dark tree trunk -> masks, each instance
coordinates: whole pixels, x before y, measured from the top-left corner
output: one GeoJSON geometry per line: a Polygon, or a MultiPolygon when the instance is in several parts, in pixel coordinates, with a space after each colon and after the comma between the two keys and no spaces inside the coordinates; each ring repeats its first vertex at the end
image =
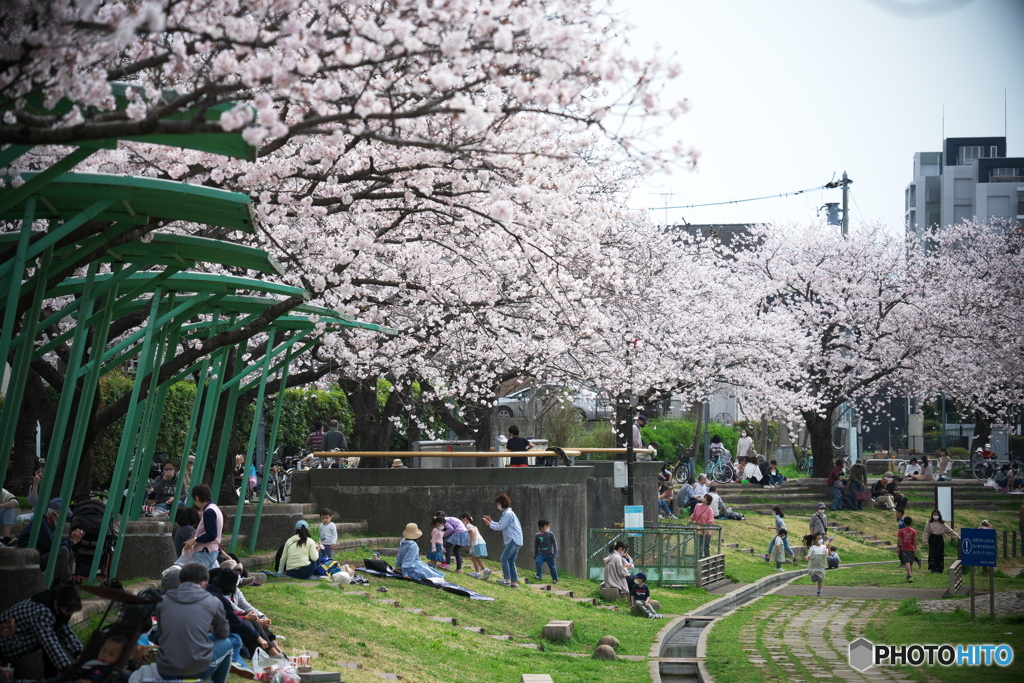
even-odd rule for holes
{"type": "Polygon", "coordinates": [[[827,478],[834,465],[835,458],[832,444],[831,423],[830,415],[834,407],[829,406],[824,417],[815,412],[807,411],[802,412],[810,439],[812,453],[814,461],[813,477],[820,478],[827,478]]]}
{"type": "MultiPolygon", "coordinates": [[[[377,378],[358,380],[340,378],[339,383],[354,413],[353,448],[366,451],[389,451],[395,434],[395,426],[390,418],[400,415],[404,408],[400,392],[396,386],[390,393],[382,409],[377,400],[377,378]]],[[[391,466],[386,458],[361,458],[359,468],[377,468],[391,466]]]]}
{"type": "Polygon", "coordinates": [[[4,487],[16,494],[26,495],[31,485],[36,461],[36,440],[37,416],[30,402],[24,402],[19,413],[15,431],[10,470],[6,479],[4,487]]]}
{"type": "MultiPolygon", "coordinates": [[[[614,404],[614,422],[616,437],[616,448],[625,448],[632,433],[632,410],[629,402],[622,397],[618,397],[614,404]]],[[[618,460],[625,460],[625,454],[614,456],[618,460]]]]}
{"type": "MultiPolygon", "coordinates": [[[[704,417],[703,402],[696,402],[694,405],[694,411],[697,416],[696,423],[693,446],[694,459],[696,459],[698,453],[701,453],[701,446],[703,442],[704,417]]],[[[706,453],[704,455],[705,460],[706,462],[706,453]]]]}
{"type": "Polygon", "coordinates": [[[991,428],[992,420],[987,414],[977,409],[974,413],[975,428],[973,438],[970,450],[972,452],[976,449],[990,443],[991,435],[991,428]]]}

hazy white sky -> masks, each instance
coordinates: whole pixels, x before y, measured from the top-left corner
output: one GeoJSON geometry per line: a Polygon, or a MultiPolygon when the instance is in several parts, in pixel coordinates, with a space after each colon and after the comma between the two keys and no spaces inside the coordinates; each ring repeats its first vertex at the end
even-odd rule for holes
{"type": "MultiPolygon", "coordinates": [[[[640,55],[656,44],[682,64],[683,73],[667,93],[674,100],[688,97],[693,108],[672,127],[669,135],[701,150],[698,171],[656,176],[633,194],[633,208],[688,205],[778,194],[822,185],[846,170],[852,180],[851,225],[879,219],[902,232],[904,210],[903,191],[912,178],[913,153],[941,150],[945,107],[945,137],[996,136],[1004,135],[1004,89],[1006,93],[1008,156],[1024,157],[1024,0],[778,0],[615,0],[615,6],[633,24],[632,43],[640,55]]],[[[813,218],[824,202],[841,200],[840,190],[820,190],[796,196],[727,206],[668,210],[668,221],[696,223],[750,222],[813,218]]],[[[666,215],[660,208],[653,216],[660,224],[666,215]]]]}

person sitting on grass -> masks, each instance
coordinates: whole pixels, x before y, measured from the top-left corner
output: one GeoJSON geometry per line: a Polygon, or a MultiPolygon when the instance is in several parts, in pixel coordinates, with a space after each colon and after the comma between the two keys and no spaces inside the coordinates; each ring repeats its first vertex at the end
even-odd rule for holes
{"type": "Polygon", "coordinates": [[[295,534],[288,539],[283,547],[277,571],[295,579],[308,579],[312,577],[316,568],[319,555],[317,544],[310,538],[308,523],[304,520],[298,520],[295,526],[295,534]]]}
{"type": "Polygon", "coordinates": [[[643,572],[637,572],[632,579],[634,579],[629,592],[629,596],[631,608],[636,609],[649,618],[661,619],[662,615],[658,614],[651,604],[650,590],[646,583],[646,574],[643,572]]]}
{"type": "Polygon", "coordinates": [[[769,481],[769,488],[780,488],[786,479],[786,477],[780,473],[777,462],[776,460],[771,460],[769,464],[769,471],[768,475],[769,481]]]}
{"type": "MultiPolygon", "coordinates": [[[[435,582],[443,579],[444,575],[428,566],[425,562],[419,559],[419,548],[415,540],[422,536],[422,532],[416,523],[408,523],[403,534],[403,539],[400,543],[395,563],[396,571],[404,576],[423,581],[424,580],[435,582]]],[[[485,570],[485,574],[482,578],[486,579],[489,574],[489,570],[485,570]]]]}
{"type": "Polygon", "coordinates": [[[668,486],[664,484],[659,484],[659,496],[658,500],[659,512],[659,517],[677,519],[677,516],[672,513],[671,502],[674,497],[672,489],[668,486]]]}
{"type": "Polygon", "coordinates": [[[695,479],[689,478],[686,482],[678,491],[675,496],[675,506],[677,511],[682,511],[685,507],[692,513],[694,506],[699,502],[699,498],[696,494],[695,489],[695,479]]]}
{"type": "Polygon", "coordinates": [[[839,567],[840,561],[839,549],[834,546],[828,546],[827,569],[835,569],[839,567]]]}

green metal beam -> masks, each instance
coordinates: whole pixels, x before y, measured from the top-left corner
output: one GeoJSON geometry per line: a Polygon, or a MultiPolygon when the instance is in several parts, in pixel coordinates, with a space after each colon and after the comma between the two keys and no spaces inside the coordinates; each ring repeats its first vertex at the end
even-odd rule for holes
{"type": "MultiPolygon", "coordinates": [[[[99,372],[92,372],[87,374],[83,384],[76,411],[76,418],[70,443],[61,491],[62,506],[55,529],[63,529],[65,518],[76,482],[86,436],[88,432],[92,409],[98,389],[99,372]]],[[[93,331],[90,356],[102,355],[109,329],[109,317],[101,317],[93,331]]],[[[50,552],[47,564],[45,585],[51,585],[56,566],[57,552],[50,552]]],[[[104,296],[102,308],[105,312],[110,310],[116,297],[116,289],[112,289],[104,296]]],[[[87,307],[94,307],[99,299],[93,299],[87,302],[87,307]]],[[[64,382],[77,382],[77,378],[73,379],[69,374],[64,382]]]]}
{"type": "Polygon", "coordinates": [[[30,145],[12,145],[4,150],[0,151],[0,168],[6,167],[12,162],[26,153],[34,147],[30,145]]]}
{"type": "MultiPolygon", "coordinates": [[[[282,370],[270,437],[267,443],[267,450],[263,475],[263,485],[261,486],[251,534],[249,549],[250,555],[256,552],[257,542],[262,513],[266,498],[270,471],[276,446],[276,441],[281,419],[291,357],[291,352],[287,351],[285,355],[285,362],[282,370]]],[[[300,339],[304,335],[300,334],[296,339],[300,339]]]]}
{"type": "Polygon", "coordinates": [[[15,188],[0,197],[0,214],[19,203],[26,200],[55,179],[94,153],[99,148],[93,147],[79,147],[60,160],[56,162],[44,171],[36,174],[19,187],[15,188]]]}
{"type": "MultiPolygon", "coordinates": [[[[239,497],[235,515],[230,546],[230,551],[235,552],[237,548],[237,541],[247,496],[247,487],[248,473],[251,466],[256,445],[258,425],[263,408],[269,369],[271,363],[272,355],[268,352],[263,358],[261,377],[256,401],[252,426],[249,438],[245,461],[242,470],[242,482],[240,486],[239,497]]],[[[275,331],[271,330],[268,337],[267,346],[268,351],[273,348],[275,337],[275,331]]]]}
{"type": "MultiPolygon", "coordinates": [[[[239,396],[238,387],[226,388],[223,383],[220,390],[229,392],[226,406],[224,422],[221,431],[218,447],[217,457],[214,468],[214,476],[211,486],[211,491],[219,492],[229,457],[228,452],[235,419],[235,412],[239,396]]],[[[246,348],[245,343],[239,343],[236,347],[234,367],[238,367],[244,363],[243,358],[246,348]]],[[[233,457],[231,459],[233,468],[233,457]]]]}
{"type": "MultiPolygon", "coordinates": [[[[76,381],[64,381],[58,406],[56,418],[51,436],[43,475],[38,492],[38,499],[44,502],[50,500],[53,483],[55,478],[76,392],[76,381]]],[[[67,362],[67,376],[74,377],[84,355],[87,327],[79,326],[76,331],[67,362]]],[[[32,528],[29,539],[28,547],[35,549],[42,522],[42,515],[33,517],[32,528]]],[[[94,263],[89,266],[83,298],[91,299],[91,289],[98,264],[94,263]]],[[[61,514],[63,519],[66,514],[69,501],[65,499],[61,514]]],[[[55,529],[64,529],[61,525],[55,529]]]]}
{"type": "MultiPolygon", "coordinates": [[[[126,470],[134,459],[131,454],[135,450],[135,457],[138,458],[137,448],[139,399],[144,379],[149,373],[152,363],[154,340],[157,334],[157,327],[155,323],[159,316],[163,292],[158,289],[154,296],[145,338],[126,416],[116,462],[101,529],[101,534],[108,529],[112,511],[119,509],[123,496],[122,487],[127,479],[126,470]]],[[[110,575],[116,577],[116,570],[123,547],[123,536],[126,530],[123,526],[119,530],[120,537],[111,562],[110,575]]],[[[94,580],[99,567],[101,553],[96,553],[94,559],[89,578],[90,582],[94,580]]]]}
{"type": "MultiPolygon", "coordinates": [[[[9,264],[14,277],[9,287],[3,319],[3,326],[0,330],[0,385],[6,372],[7,363],[17,316],[17,303],[20,297],[20,290],[24,272],[27,266],[30,232],[35,214],[35,197],[29,197],[22,220],[22,227],[15,257],[9,264]]],[[[0,437],[0,461],[4,465],[0,472],[0,486],[4,482],[10,455],[10,450],[13,444],[14,426],[17,420],[14,411],[20,409],[20,401],[9,401],[10,406],[5,405],[2,413],[3,423],[3,433],[0,437]]]]}

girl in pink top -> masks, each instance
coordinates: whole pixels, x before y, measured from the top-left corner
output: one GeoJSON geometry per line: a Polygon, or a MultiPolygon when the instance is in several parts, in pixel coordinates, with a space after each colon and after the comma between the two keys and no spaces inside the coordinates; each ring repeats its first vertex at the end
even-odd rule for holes
{"type": "Polygon", "coordinates": [[[431,529],[430,549],[427,555],[428,563],[430,567],[435,568],[439,562],[444,562],[443,541],[443,531],[445,524],[445,517],[433,517],[431,524],[431,529]]]}
{"type": "MultiPolygon", "coordinates": [[[[691,523],[700,524],[714,524],[715,519],[713,510],[711,506],[713,499],[710,494],[705,494],[702,499],[702,502],[696,505],[689,519],[691,523]]],[[[709,555],[711,529],[708,529],[702,532],[699,532],[698,557],[705,557],[709,555]]]]}

